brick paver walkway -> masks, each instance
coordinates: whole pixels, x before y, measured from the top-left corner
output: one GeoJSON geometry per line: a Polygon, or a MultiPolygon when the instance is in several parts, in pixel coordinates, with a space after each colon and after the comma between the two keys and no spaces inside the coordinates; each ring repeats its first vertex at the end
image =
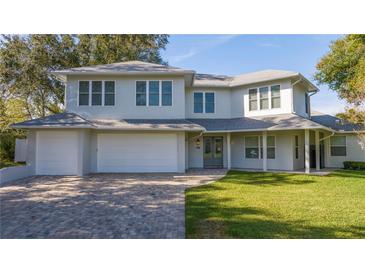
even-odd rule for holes
{"type": "Polygon", "coordinates": [[[0,238],[185,238],[185,219],[184,190],[188,187],[195,186],[213,181],[225,175],[225,170],[196,170],[183,174],[96,174],[84,177],[68,176],[46,176],[34,177],[4,184],[0,186],[0,238]]]}

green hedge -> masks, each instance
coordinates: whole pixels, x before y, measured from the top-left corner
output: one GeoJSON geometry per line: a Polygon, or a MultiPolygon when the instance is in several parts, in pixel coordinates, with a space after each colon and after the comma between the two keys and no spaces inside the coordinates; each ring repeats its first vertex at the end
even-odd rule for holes
{"type": "Polygon", "coordinates": [[[365,162],[353,161],[344,161],[343,164],[345,169],[360,170],[365,170],[365,162]]]}

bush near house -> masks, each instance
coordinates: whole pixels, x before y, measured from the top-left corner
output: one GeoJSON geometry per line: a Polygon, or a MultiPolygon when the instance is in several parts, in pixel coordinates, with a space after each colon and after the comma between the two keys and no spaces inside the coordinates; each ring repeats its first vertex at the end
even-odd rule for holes
{"type": "Polygon", "coordinates": [[[345,169],[358,170],[365,170],[365,162],[355,161],[344,161],[343,164],[345,169]]]}

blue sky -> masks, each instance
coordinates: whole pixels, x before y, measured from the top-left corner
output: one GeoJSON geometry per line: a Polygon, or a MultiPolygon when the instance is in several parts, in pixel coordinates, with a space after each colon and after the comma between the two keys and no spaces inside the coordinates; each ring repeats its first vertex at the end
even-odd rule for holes
{"type": "MultiPolygon", "coordinates": [[[[313,80],[313,75],[315,71],[315,66],[318,61],[329,49],[330,42],[342,36],[340,35],[171,35],[166,49],[162,54],[165,60],[169,61],[169,65],[196,70],[197,72],[230,75],[235,75],[255,71],[267,69],[278,69],[296,71],[301,73],[310,80],[313,80]]],[[[312,108],[327,113],[334,114],[344,109],[344,102],[339,100],[336,93],[328,90],[326,85],[319,86],[320,92],[312,97],[312,108]]]]}

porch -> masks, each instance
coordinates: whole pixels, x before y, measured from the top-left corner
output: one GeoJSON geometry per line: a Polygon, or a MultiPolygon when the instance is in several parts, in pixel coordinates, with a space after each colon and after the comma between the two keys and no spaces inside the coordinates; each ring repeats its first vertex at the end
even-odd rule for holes
{"type": "Polygon", "coordinates": [[[323,141],[329,137],[329,133],[321,130],[313,129],[304,129],[302,130],[253,131],[249,132],[210,132],[198,135],[188,135],[188,141],[186,153],[187,165],[188,168],[222,168],[239,170],[266,171],[283,171],[287,172],[324,174],[329,171],[324,169],[325,165],[326,148],[323,141]]]}

